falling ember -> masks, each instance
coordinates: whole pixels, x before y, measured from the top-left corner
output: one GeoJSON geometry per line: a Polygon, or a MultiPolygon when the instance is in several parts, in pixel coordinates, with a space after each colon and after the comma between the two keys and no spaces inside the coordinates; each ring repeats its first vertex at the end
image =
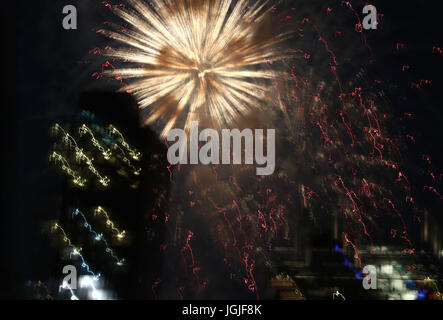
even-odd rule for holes
{"type": "Polygon", "coordinates": [[[266,61],[279,61],[288,56],[281,48],[292,32],[270,32],[275,29],[271,24],[269,1],[258,1],[250,5],[249,1],[239,1],[234,4],[229,0],[179,0],[169,4],[164,1],[157,0],[150,2],[150,6],[139,0],[130,0],[130,9],[122,6],[113,8],[115,14],[126,21],[125,28],[115,26],[114,31],[103,31],[108,36],[128,46],[105,54],[132,64],[131,67],[109,70],[109,75],[136,79],[126,88],[136,96],[140,109],[149,108],[146,125],[158,120],[164,120],[163,137],[178,122],[184,121],[186,130],[192,121],[199,121],[218,127],[232,123],[240,115],[252,109],[266,105],[270,81],[282,76],[266,67],[266,61]]]}

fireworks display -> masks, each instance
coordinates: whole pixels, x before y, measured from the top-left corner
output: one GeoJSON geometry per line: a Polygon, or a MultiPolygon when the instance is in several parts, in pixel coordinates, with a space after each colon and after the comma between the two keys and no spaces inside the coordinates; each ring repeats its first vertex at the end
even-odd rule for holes
{"type": "Polygon", "coordinates": [[[126,62],[140,64],[140,67],[113,69],[110,75],[137,79],[125,88],[137,97],[140,108],[149,108],[149,114],[145,122],[149,124],[158,119],[164,120],[166,124],[162,133],[164,135],[175,125],[180,117],[185,119],[185,129],[193,121],[199,120],[218,127],[232,123],[241,114],[264,105],[268,102],[269,81],[280,77],[279,73],[266,69],[266,61],[279,61],[290,54],[277,48],[293,32],[275,33],[269,21],[270,8],[269,1],[258,1],[249,6],[248,1],[216,0],[188,1],[184,0],[175,2],[153,1],[148,4],[143,1],[130,1],[130,7],[122,6],[114,7],[113,11],[129,25],[124,28],[116,27],[117,31],[100,30],[106,35],[123,43],[126,47],[106,51],[107,56],[122,59],[126,62]]]}
{"type": "MultiPolygon", "coordinates": [[[[120,2],[102,1],[97,5],[107,21],[88,30],[95,38],[81,67],[91,84],[77,102],[81,111],[51,122],[52,136],[46,159],[60,187],[51,218],[41,219],[46,243],[58,257],[47,280],[30,279],[27,286],[39,299],[72,299],[140,298],[160,300],[213,299],[352,300],[356,299],[441,300],[443,246],[439,211],[443,198],[441,188],[440,155],[418,145],[430,136],[413,127],[419,103],[432,110],[435,80],[406,58],[408,50],[419,50],[424,59],[441,64],[442,50],[437,42],[417,49],[409,42],[385,31],[394,29],[381,4],[374,3],[376,22],[371,30],[364,26],[363,1],[315,1],[229,0],[131,0],[120,2]],[[166,135],[174,128],[189,130],[195,120],[201,129],[275,129],[275,167],[269,176],[256,176],[256,166],[248,164],[170,164],[166,155],[171,144],[166,135]],[[82,280],[78,290],[55,270],[68,263],[76,266],[82,280]],[[368,269],[377,273],[376,291],[366,282],[368,269]],[[389,48],[391,60],[379,48],[389,48]]],[[[203,150],[204,142],[197,137],[196,152],[203,150]]]]}
{"type": "MultiPolygon", "coordinates": [[[[310,17],[301,15],[296,7],[278,7],[267,2],[229,1],[201,1],[151,2],[131,1],[126,5],[110,7],[112,11],[126,22],[121,26],[112,25],[115,31],[97,30],[124,47],[109,48],[102,54],[113,58],[113,64],[123,60],[122,67],[114,67],[107,73],[130,82],[122,88],[137,96],[139,108],[150,108],[147,124],[159,119],[167,122],[162,131],[163,136],[174,126],[181,126],[179,119],[185,119],[185,128],[192,120],[199,120],[202,126],[228,127],[235,123],[243,127],[253,126],[276,127],[280,140],[276,144],[285,147],[277,151],[278,162],[275,175],[267,179],[253,177],[249,167],[225,168],[219,166],[190,168],[179,166],[174,171],[168,166],[173,192],[168,211],[178,205],[177,214],[163,213],[165,226],[176,225],[172,237],[177,246],[181,241],[183,266],[172,270],[192,275],[194,279],[186,281],[198,297],[210,281],[201,275],[205,271],[198,264],[198,253],[193,247],[195,235],[203,232],[211,235],[209,239],[223,248],[221,256],[232,280],[240,282],[259,299],[255,272],[258,262],[266,266],[269,274],[279,273],[272,260],[274,242],[299,240],[301,230],[295,226],[306,218],[318,228],[332,233],[332,238],[342,243],[353,262],[344,263],[359,279],[365,262],[361,252],[378,253],[381,244],[399,246],[403,255],[412,255],[417,251],[408,231],[423,219],[414,201],[413,191],[402,160],[402,153],[412,136],[392,134],[388,127],[398,122],[393,114],[381,80],[371,76],[371,65],[376,63],[374,51],[370,45],[358,14],[351,3],[343,1],[327,7],[323,13],[325,20],[339,12],[355,18],[354,32],[363,44],[352,53],[339,47],[338,54],[332,43],[338,41],[343,32],[335,29],[332,37],[310,17]],[[185,230],[197,216],[205,227],[185,230]],[[270,33],[262,33],[270,22],[280,25],[270,33]],[[359,54],[364,56],[357,65],[352,65],[350,57],[359,54]],[[191,219],[183,206],[183,201],[192,213],[191,219]],[[137,67],[123,68],[126,63],[133,63],[137,67]]],[[[419,88],[430,84],[429,79],[411,83],[419,88]]],[[[177,291],[182,298],[186,286],[178,283],[177,291]]],[[[152,215],[154,220],[160,219],[157,208],[152,215]]],[[[383,14],[378,14],[378,26],[383,22],[383,14]]],[[[164,286],[167,279],[162,279],[156,286],[164,286]]],[[[170,246],[162,243],[161,251],[170,246]]]]}

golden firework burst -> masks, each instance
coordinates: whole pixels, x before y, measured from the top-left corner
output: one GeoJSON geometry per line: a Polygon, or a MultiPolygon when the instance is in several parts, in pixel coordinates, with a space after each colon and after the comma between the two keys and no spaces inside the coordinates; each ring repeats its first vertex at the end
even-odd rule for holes
{"type": "Polygon", "coordinates": [[[134,78],[129,88],[136,98],[140,108],[149,110],[145,123],[148,124],[159,119],[165,121],[163,136],[179,121],[183,120],[186,130],[192,121],[199,121],[219,128],[234,121],[239,115],[264,105],[267,100],[271,81],[280,75],[268,67],[267,62],[280,60],[286,57],[285,51],[280,48],[283,42],[290,37],[290,32],[277,32],[270,13],[272,9],[268,1],[255,1],[251,5],[250,1],[212,0],[177,0],[172,2],[159,0],[152,1],[148,4],[139,0],[130,0],[128,7],[119,7],[114,9],[115,13],[127,23],[124,28],[120,26],[114,26],[114,31],[107,31],[107,35],[125,45],[121,48],[108,52],[111,57],[121,59],[129,63],[136,63],[139,67],[118,68],[108,73],[125,78],[134,78]]]}

